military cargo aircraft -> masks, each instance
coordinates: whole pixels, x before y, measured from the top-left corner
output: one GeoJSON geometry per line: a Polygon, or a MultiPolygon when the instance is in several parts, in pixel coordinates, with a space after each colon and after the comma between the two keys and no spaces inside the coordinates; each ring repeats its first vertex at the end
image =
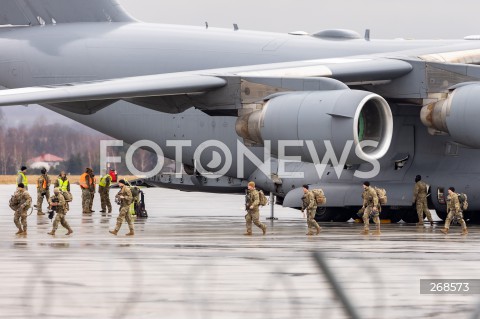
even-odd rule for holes
{"type": "Polygon", "coordinates": [[[0,83],[5,89],[0,91],[0,106],[38,104],[125,142],[160,151],[165,157],[174,159],[185,167],[182,175],[153,174],[147,181],[156,185],[187,190],[222,192],[239,192],[252,179],[260,189],[276,194],[279,203],[289,207],[300,207],[301,185],[306,184],[324,189],[327,199],[326,207],[319,208],[318,219],[340,221],[349,219],[361,203],[361,183],[366,179],[388,191],[388,202],[382,213],[386,218],[416,222],[418,217],[412,208],[412,193],[415,175],[421,174],[430,187],[429,205],[444,219],[446,210],[445,193],[449,185],[469,195],[468,219],[476,219],[480,206],[480,150],[480,66],[480,43],[477,37],[455,40],[376,40],[349,30],[333,29],[311,34],[300,32],[282,34],[240,30],[237,26],[227,29],[142,23],[131,16],[114,0],[0,0],[0,83]]]}

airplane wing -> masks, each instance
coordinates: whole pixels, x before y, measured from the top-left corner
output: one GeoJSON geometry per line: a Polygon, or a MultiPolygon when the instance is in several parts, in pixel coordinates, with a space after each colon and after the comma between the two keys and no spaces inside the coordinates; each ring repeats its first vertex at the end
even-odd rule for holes
{"type": "MultiPolygon", "coordinates": [[[[237,83],[244,79],[251,81],[260,81],[264,79],[311,79],[327,77],[333,78],[343,81],[361,81],[366,83],[380,81],[387,81],[409,73],[413,67],[407,62],[399,60],[382,58],[348,58],[346,59],[332,59],[270,64],[242,67],[206,70],[193,72],[172,73],[103,80],[91,82],[70,83],[59,85],[0,90],[0,106],[36,104],[60,104],[82,102],[94,102],[99,103],[120,100],[127,100],[132,102],[159,97],[177,96],[208,92],[229,85],[228,79],[235,78],[237,83]]],[[[95,108],[86,113],[93,113],[100,108],[95,108]]],[[[68,110],[68,104],[64,109],[68,110]]]]}

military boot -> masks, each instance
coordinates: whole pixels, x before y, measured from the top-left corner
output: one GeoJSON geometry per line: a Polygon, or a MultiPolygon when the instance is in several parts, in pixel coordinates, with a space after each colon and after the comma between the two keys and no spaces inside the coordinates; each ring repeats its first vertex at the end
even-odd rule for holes
{"type": "Polygon", "coordinates": [[[314,234],[314,232],[310,230],[305,234],[308,236],[313,236],[314,234]]]}
{"type": "Polygon", "coordinates": [[[114,229],[113,231],[111,230],[109,230],[110,233],[114,235],[117,235],[118,231],[119,230],[114,229]]]}
{"type": "Polygon", "coordinates": [[[321,228],[319,225],[317,229],[316,227],[316,235],[320,235],[319,234],[321,230],[321,228]]]}
{"type": "Polygon", "coordinates": [[[20,234],[23,235],[27,235],[27,227],[24,227],[23,230],[24,231],[20,234]]]}
{"type": "Polygon", "coordinates": [[[432,221],[430,221],[431,228],[432,227],[434,226],[434,222],[432,221]]]}
{"type": "Polygon", "coordinates": [[[243,234],[246,236],[251,236],[252,235],[252,231],[247,230],[246,233],[243,234]]]}
{"type": "Polygon", "coordinates": [[[381,233],[380,228],[377,228],[374,233],[374,235],[381,235],[381,233]]]}
{"type": "Polygon", "coordinates": [[[266,225],[263,225],[262,229],[263,233],[263,235],[266,235],[267,227],[266,225]]]}
{"type": "Polygon", "coordinates": [[[467,228],[463,228],[465,229],[462,229],[462,231],[461,235],[467,235],[468,233],[468,232],[467,228]]]}
{"type": "Polygon", "coordinates": [[[46,233],[49,235],[50,235],[54,236],[55,234],[55,230],[51,230],[53,231],[46,233]]]}
{"type": "Polygon", "coordinates": [[[448,234],[449,229],[447,228],[443,228],[445,229],[441,229],[440,231],[445,234],[448,234]]]}
{"type": "Polygon", "coordinates": [[[21,229],[19,229],[16,234],[17,235],[19,235],[23,233],[23,230],[21,229]]]}
{"type": "Polygon", "coordinates": [[[128,236],[134,236],[134,234],[135,234],[133,229],[130,229],[130,232],[125,235],[128,236]]]}
{"type": "Polygon", "coordinates": [[[45,213],[40,211],[36,213],[38,214],[36,215],[45,215],[45,213]]]}
{"type": "Polygon", "coordinates": [[[66,234],[67,236],[72,234],[73,232],[74,231],[70,228],[68,228],[68,232],[66,234]]]}

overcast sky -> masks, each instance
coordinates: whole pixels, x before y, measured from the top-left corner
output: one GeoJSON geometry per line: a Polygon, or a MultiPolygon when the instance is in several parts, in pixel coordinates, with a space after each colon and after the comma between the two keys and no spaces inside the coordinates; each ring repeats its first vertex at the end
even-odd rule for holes
{"type": "Polygon", "coordinates": [[[371,29],[372,38],[431,38],[435,39],[458,38],[474,34],[480,34],[480,21],[479,16],[480,2],[473,0],[458,0],[454,1],[434,0],[299,0],[292,1],[280,0],[243,0],[237,1],[219,0],[118,0],[136,19],[148,22],[176,24],[203,25],[207,20],[210,26],[230,28],[234,22],[242,29],[281,32],[287,32],[300,30],[310,32],[333,28],[351,29],[363,34],[366,27],[371,29]]]}

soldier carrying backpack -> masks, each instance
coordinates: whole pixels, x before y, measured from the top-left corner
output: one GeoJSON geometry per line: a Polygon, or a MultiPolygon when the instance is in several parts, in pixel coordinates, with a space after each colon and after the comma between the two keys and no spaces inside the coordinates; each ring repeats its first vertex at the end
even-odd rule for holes
{"type": "MultiPolygon", "coordinates": [[[[261,229],[262,229],[263,235],[267,234],[266,233],[267,226],[260,222],[260,216],[259,207],[261,204],[259,192],[255,188],[255,183],[252,181],[248,183],[248,188],[246,193],[245,202],[245,206],[247,213],[245,216],[246,222],[246,226],[247,230],[245,235],[252,235],[252,223],[261,229]]],[[[266,197],[264,201],[265,203],[266,197]]]]}
{"type": "Polygon", "coordinates": [[[309,185],[303,185],[303,189],[304,195],[302,198],[302,212],[307,209],[307,223],[308,231],[306,235],[310,236],[315,234],[317,235],[321,232],[321,228],[316,221],[315,218],[318,202],[325,202],[320,195],[321,194],[325,198],[322,190],[315,190],[309,191],[309,185]],[[318,200],[316,195],[316,194],[318,194],[318,200]],[[313,191],[317,191],[316,193],[313,191]]]}

